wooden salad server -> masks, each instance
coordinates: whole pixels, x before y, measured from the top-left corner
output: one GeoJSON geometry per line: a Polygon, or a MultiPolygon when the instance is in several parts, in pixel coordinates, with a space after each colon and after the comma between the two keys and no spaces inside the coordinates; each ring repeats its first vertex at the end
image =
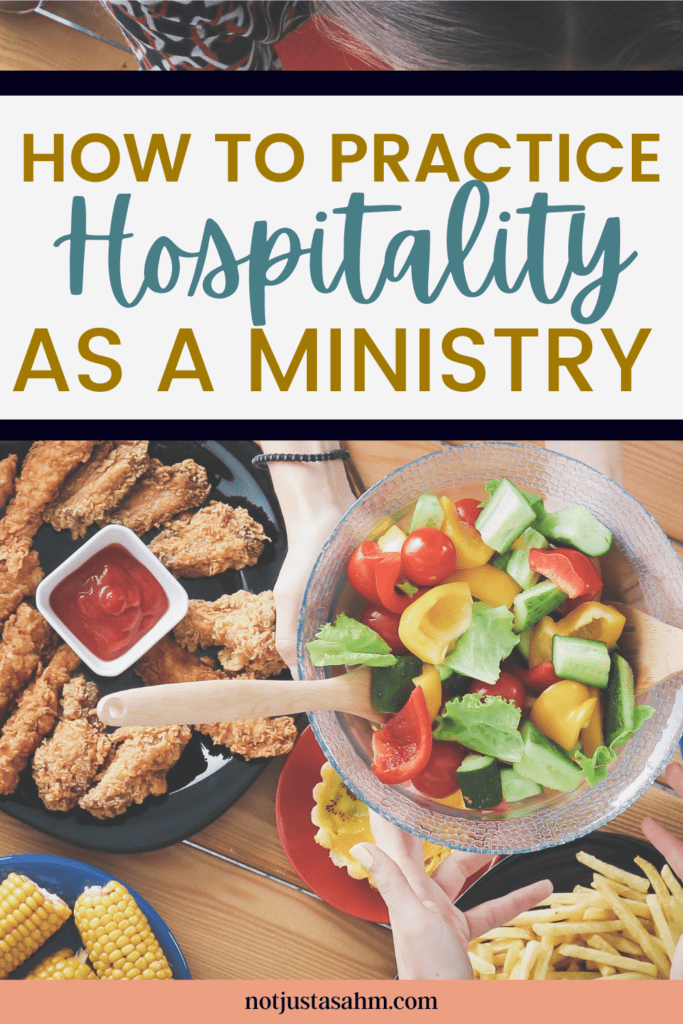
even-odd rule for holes
{"type": "Polygon", "coordinates": [[[382,724],[387,717],[374,709],[372,698],[372,670],[367,667],[359,667],[333,678],[308,681],[239,679],[229,680],[215,680],[168,684],[117,691],[101,698],[97,710],[101,721],[112,726],[156,726],[200,724],[301,713],[311,711],[332,710],[354,715],[382,724]]]}
{"type": "Polygon", "coordinates": [[[626,624],[618,643],[619,648],[633,669],[636,693],[647,691],[673,674],[683,671],[683,630],[669,625],[624,603],[610,601],[609,603],[625,616],[626,624]]]}

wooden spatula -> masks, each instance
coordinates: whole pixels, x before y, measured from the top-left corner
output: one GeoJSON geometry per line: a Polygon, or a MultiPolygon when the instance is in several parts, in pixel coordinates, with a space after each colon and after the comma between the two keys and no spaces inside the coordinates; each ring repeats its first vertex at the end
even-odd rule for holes
{"type": "Polygon", "coordinates": [[[626,604],[610,601],[612,605],[626,617],[626,624],[618,642],[618,646],[633,669],[634,673],[636,693],[641,693],[648,690],[673,674],[683,671],[683,630],[664,623],[626,604]]]}
{"type": "Polygon", "coordinates": [[[298,681],[236,679],[178,683],[124,690],[107,695],[100,700],[97,710],[102,723],[115,726],[139,726],[199,724],[300,713],[309,711],[334,710],[362,717],[374,722],[385,722],[386,716],[374,710],[372,699],[372,669],[360,667],[328,680],[298,681]]]}

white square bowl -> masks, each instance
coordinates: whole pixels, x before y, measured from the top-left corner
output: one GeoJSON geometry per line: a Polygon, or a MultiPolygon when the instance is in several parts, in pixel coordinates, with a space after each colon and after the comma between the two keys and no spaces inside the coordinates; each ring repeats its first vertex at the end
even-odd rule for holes
{"type": "Polygon", "coordinates": [[[147,546],[129,528],[113,524],[103,528],[40,583],[36,592],[36,607],[52,627],[79,656],[84,663],[100,676],[111,677],[119,675],[133,664],[176,625],[186,615],[188,607],[188,595],[184,588],[149,550],[147,546]],[[50,597],[55,587],[98,552],[112,544],[120,544],[134,558],[149,570],[162,587],[168,599],[169,608],[155,625],[136,642],[130,649],[116,659],[105,661],[95,656],[71,631],[50,606],[50,597]]]}

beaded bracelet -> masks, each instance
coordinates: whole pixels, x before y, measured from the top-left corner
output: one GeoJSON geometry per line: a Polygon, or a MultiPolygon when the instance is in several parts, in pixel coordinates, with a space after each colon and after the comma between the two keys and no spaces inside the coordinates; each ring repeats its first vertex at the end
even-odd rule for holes
{"type": "Polygon", "coordinates": [[[252,459],[252,465],[257,468],[266,469],[269,462],[296,462],[313,463],[329,461],[339,459],[348,460],[350,457],[350,452],[346,449],[340,448],[328,452],[307,454],[287,454],[283,453],[259,454],[252,459]]]}

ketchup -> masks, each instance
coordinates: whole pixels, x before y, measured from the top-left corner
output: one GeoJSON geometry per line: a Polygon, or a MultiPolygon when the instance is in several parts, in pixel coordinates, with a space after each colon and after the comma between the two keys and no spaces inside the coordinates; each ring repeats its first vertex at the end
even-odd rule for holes
{"type": "Polygon", "coordinates": [[[104,548],[56,585],[50,596],[50,605],[53,611],[70,630],[95,656],[104,661],[111,661],[125,653],[158,622],[169,608],[168,598],[162,586],[149,570],[119,544],[113,544],[104,548]]]}

